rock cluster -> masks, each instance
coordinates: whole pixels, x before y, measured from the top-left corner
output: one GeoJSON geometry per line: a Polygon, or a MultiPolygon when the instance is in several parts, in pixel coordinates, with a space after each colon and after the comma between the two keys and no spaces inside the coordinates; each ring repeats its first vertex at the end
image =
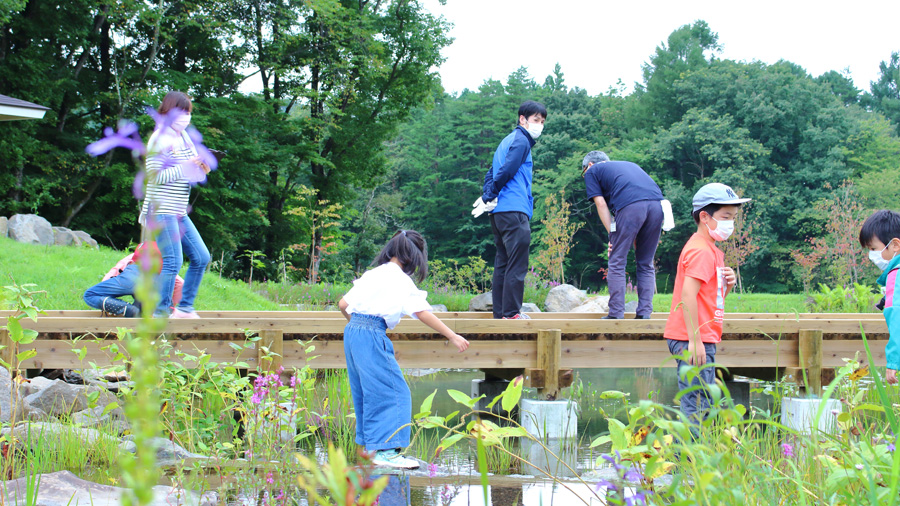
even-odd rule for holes
{"type": "MultiPolygon", "coordinates": [[[[544,310],[548,312],[600,313],[608,313],[609,296],[600,296],[588,297],[585,290],[581,290],[572,285],[562,284],[550,289],[544,303],[544,310]]],[[[492,311],[492,292],[486,292],[473,297],[469,304],[469,311],[492,311]]],[[[524,303],[522,307],[522,313],[530,313],[541,312],[540,308],[534,303],[524,303]]],[[[634,312],[637,306],[637,301],[630,301],[625,304],[625,312],[634,312]]]]}
{"type": "Polygon", "coordinates": [[[9,218],[0,217],[0,237],[8,237],[21,243],[41,245],[85,246],[97,249],[99,244],[90,235],[83,231],[73,231],[64,227],[54,227],[45,219],[35,214],[16,214],[9,218]]]}

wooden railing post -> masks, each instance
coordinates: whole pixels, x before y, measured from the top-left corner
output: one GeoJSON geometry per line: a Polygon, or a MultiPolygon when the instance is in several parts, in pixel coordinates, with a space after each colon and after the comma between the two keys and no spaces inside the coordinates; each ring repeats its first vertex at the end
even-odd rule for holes
{"type": "Polygon", "coordinates": [[[796,379],[803,381],[802,370],[806,370],[807,393],[821,396],[822,392],[822,375],[823,353],[822,343],[823,339],[823,330],[800,329],[799,334],[799,362],[801,371],[801,375],[796,379]]]}
{"type": "Polygon", "coordinates": [[[283,334],[283,330],[261,330],[259,334],[260,339],[257,343],[257,367],[260,372],[273,373],[282,365],[283,361],[284,347],[283,334]]]}
{"type": "Polygon", "coordinates": [[[561,351],[561,330],[557,329],[539,330],[537,340],[537,368],[544,371],[544,383],[543,388],[538,389],[540,395],[546,399],[553,400],[558,396],[560,387],[559,384],[559,378],[561,351]]]}

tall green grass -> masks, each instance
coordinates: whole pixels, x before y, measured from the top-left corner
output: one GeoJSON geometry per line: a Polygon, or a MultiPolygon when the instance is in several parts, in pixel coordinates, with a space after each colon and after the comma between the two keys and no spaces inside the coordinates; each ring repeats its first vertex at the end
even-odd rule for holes
{"type": "MultiPolygon", "coordinates": [[[[43,309],[89,309],[82,299],[83,291],[101,281],[102,277],[123,257],[129,253],[102,247],[98,250],[82,247],[43,246],[22,244],[7,238],[0,238],[0,286],[12,284],[13,280],[18,284],[35,283],[38,289],[47,292],[37,296],[36,305],[43,309]]],[[[199,310],[273,310],[286,309],[254,292],[245,283],[221,278],[216,272],[206,272],[194,306],[199,310]]]]}

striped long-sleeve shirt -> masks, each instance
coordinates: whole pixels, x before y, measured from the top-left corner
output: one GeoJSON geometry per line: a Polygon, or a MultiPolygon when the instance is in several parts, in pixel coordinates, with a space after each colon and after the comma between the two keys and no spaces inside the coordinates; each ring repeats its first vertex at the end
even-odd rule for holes
{"type": "Polygon", "coordinates": [[[151,210],[158,215],[175,215],[182,216],[187,214],[191,185],[184,173],[183,165],[198,157],[196,149],[185,132],[164,134],[155,131],[148,142],[148,146],[153,155],[149,157],[146,164],[147,174],[146,192],[139,219],[140,224],[146,224],[146,218],[151,210]]]}

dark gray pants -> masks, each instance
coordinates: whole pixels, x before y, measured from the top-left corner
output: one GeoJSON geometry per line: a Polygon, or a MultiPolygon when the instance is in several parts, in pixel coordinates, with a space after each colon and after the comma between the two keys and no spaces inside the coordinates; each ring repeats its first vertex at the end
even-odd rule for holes
{"type": "Polygon", "coordinates": [[[650,315],[652,311],[652,299],[655,292],[655,274],[654,259],[661,233],[663,215],[660,201],[653,200],[635,202],[617,211],[615,216],[616,230],[609,235],[612,248],[609,258],[607,278],[610,296],[609,303],[609,316],[622,318],[624,314],[627,255],[632,246],[635,245],[636,271],[636,281],[639,300],[636,315],[650,315]]]}
{"type": "Polygon", "coordinates": [[[531,238],[530,223],[528,216],[520,212],[503,212],[490,214],[491,226],[497,250],[495,260],[492,284],[493,315],[495,319],[513,316],[520,312],[522,306],[524,294],[524,282],[528,269],[529,251],[531,238]]]}

